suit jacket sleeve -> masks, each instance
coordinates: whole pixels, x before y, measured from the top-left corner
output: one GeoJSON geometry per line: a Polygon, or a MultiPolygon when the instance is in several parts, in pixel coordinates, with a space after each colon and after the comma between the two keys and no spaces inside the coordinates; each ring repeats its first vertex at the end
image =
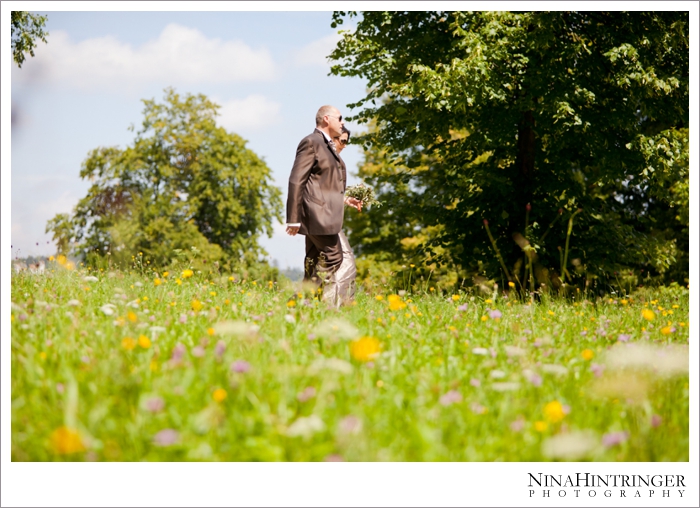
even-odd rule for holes
{"type": "Polygon", "coordinates": [[[294,163],[290,176],[289,181],[287,205],[287,223],[301,223],[303,214],[303,193],[316,159],[316,154],[312,142],[308,136],[300,142],[298,146],[294,163]]]}

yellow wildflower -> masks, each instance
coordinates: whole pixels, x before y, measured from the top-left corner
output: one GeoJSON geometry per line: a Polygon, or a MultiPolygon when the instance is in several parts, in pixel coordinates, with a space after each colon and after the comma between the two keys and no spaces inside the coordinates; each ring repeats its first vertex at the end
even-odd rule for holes
{"type": "Polygon", "coordinates": [[[217,388],[213,393],[213,399],[217,402],[221,402],[226,399],[227,395],[227,391],[222,388],[217,388]]]}
{"type": "Polygon", "coordinates": [[[382,295],[376,295],[375,298],[377,301],[382,301],[384,298],[384,296],[382,295]]]}
{"type": "Polygon", "coordinates": [[[481,317],[481,321],[485,322],[486,321],[490,318],[486,315],[484,315],[481,317]]]}
{"type": "Polygon", "coordinates": [[[350,351],[351,355],[354,359],[363,362],[371,361],[380,351],[380,342],[374,337],[365,336],[350,343],[350,351]]]}
{"type": "Polygon", "coordinates": [[[177,278],[176,281],[176,283],[177,285],[181,285],[182,283],[181,279],[177,278]]]}
{"type": "Polygon", "coordinates": [[[514,288],[515,287],[515,283],[511,281],[510,282],[509,280],[508,285],[510,288],[514,288]]]}
{"type": "Polygon", "coordinates": [[[486,299],[485,302],[487,304],[489,304],[493,303],[492,299],[486,299]]]}
{"type": "Polygon", "coordinates": [[[62,426],[52,432],[50,438],[51,445],[55,452],[59,454],[70,454],[84,452],[86,449],[77,431],[66,426],[62,426]]]}
{"type": "Polygon", "coordinates": [[[161,285],[162,282],[161,279],[157,278],[154,281],[154,285],[157,286],[161,285]]]}
{"type": "Polygon", "coordinates": [[[144,335],[140,335],[138,339],[138,344],[141,348],[146,349],[147,349],[151,346],[151,342],[149,338],[148,337],[144,335]]]}
{"type": "Polygon", "coordinates": [[[183,279],[192,277],[194,274],[192,270],[190,269],[186,269],[182,272],[181,276],[183,279]]]}
{"type": "Polygon", "coordinates": [[[200,311],[203,307],[203,304],[199,301],[195,299],[191,303],[192,310],[193,310],[196,312],[200,311]]]}
{"type": "Polygon", "coordinates": [[[138,321],[138,317],[137,316],[133,311],[129,311],[127,315],[128,320],[133,323],[137,322],[138,321]]]}
{"type": "Polygon", "coordinates": [[[211,327],[207,329],[207,333],[209,336],[213,336],[215,333],[215,332],[214,328],[211,327]]]}
{"type": "Polygon", "coordinates": [[[548,427],[547,423],[543,421],[538,421],[534,423],[534,427],[536,431],[541,433],[546,431],[548,427]]]}
{"type": "Polygon", "coordinates": [[[453,295],[451,296],[453,297],[451,297],[453,301],[458,301],[460,299],[460,295],[455,295],[457,294],[453,295]]]}
{"type": "Polygon", "coordinates": [[[389,306],[390,310],[400,310],[405,309],[407,305],[401,299],[398,295],[393,295],[393,294],[388,296],[389,306]]]}
{"type": "Polygon", "coordinates": [[[668,335],[672,333],[672,329],[670,326],[666,326],[662,328],[661,328],[660,332],[664,335],[668,335]]]}
{"type": "Polygon", "coordinates": [[[124,337],[122,340],[121,344],[124,349],[129,350],[133,350],[136,346],[136,342],[133,338],[129,337],[124,337]]]}
{"type": "Polygon", "coordinates": [[[286,304],[288,308],[292,308],[296,306],[296,302],[295,300],[291,300],[286,303],[288,304],[286,304]]]}
{"type": "Polygon", "coordinates": [[[582,356],[584,360],[589,361],[594,357],[594,352],[590,349],[586,349],[582,351],[581,356],[582,356]]]}
{"type": "Polygon", "coordinates": [[[652,321],[655,317],[655,315],[653,311],[649,309],[643,309],[642,312],[642,317],[648,321],[652,321]]]}
{"type": "Polygon", "coordinates": [[[167,278],[169,274],[169,273],[170,272],[166,271],[162,273],[162,277],[165,278],[167,278]]]}
{"type": "Polygon", "coordinates": [[[545,416],[545,419],[551,423],[557,423],[564,419],[565,415],[564,410],[562,404],[558,401],[551,401],[544,406],[543,412],[545,416]]]}

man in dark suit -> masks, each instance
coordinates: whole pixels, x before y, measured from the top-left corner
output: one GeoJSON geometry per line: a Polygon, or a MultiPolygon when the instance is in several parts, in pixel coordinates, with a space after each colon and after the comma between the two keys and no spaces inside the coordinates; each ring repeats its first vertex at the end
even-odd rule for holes
{"type": "Polygon", "coordinates": [[[294,163],[290,176],[287,203],[287,233],[292,236],[299,234],[305,235],[305,280],[314,282],[323,286],[323,300],[335,306],[340,304],[335,274],[343,262],[343,250],[340,236],[343,222],[345,204],[361,210],[361,202],[354,198],[346,198],[344,194],[346,185],[346,169],[333,140],[341,135],[344,124],[340,113],[334,106],[321,106],[316,115],[316,128],[314,132],[302,139],[298,146],[294,163]]]}

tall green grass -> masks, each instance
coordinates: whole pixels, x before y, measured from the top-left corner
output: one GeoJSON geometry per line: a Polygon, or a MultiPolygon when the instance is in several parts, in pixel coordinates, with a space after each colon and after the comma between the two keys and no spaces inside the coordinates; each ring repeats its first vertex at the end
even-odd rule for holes
{"type": "Polygon", "coordinates": [[[687,461],[689,456],[688,339],[688,290],[677,286],[601,299],[568,301],[543,297],[539,303],[525,303],[500,295],[494,300],[474,294],[367,294],[360,290],[355,304],[335,311],[312,298],[312,294],[290,284],[199,274],[158,274],[148,272],[69,270],[54,264],[46,274],[15,273],[12,279],[12,459],[16,461],[92,460],[103,461],[531,461],[556,460],[637,461],[687,461]]]}

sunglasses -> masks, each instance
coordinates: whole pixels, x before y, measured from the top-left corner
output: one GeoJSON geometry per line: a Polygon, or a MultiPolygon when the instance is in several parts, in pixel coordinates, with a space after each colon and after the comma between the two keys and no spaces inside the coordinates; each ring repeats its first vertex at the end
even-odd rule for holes
{"type": "Polygon", "coordinates": [[[338,116],[330,115],[326,115],[326,116],[338,119],[338,121],[342,121],[343,118],[342,115],[338,116]]]}
{"type": "Polygon", "coordinates": [[[334,142],[335,142],[339,143],[343,145],[347,145],[348,141],[348,139],[346,139],[334,138],[334,142]]]}

